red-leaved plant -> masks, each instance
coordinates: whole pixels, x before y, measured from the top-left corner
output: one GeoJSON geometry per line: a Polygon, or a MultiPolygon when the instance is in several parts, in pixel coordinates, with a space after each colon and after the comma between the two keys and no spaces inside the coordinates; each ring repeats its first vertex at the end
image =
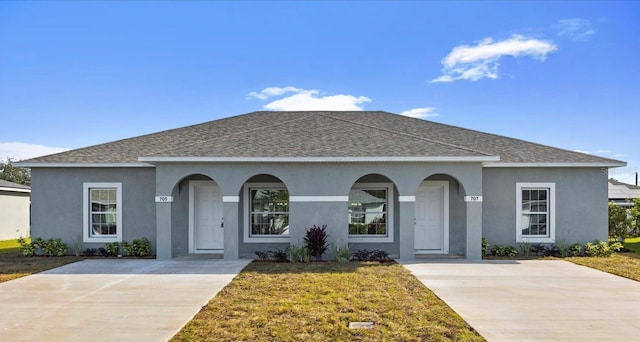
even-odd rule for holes
{"type": "Polygon", "coordinates": [[[320,226],[314,225],[306,231],[306,235],[304,239],[306,246],[310,253],[310,255],[316,258],[316,260],[322,260],[322,256],[328,248],[327,240],[326,225],[320,226]]]}

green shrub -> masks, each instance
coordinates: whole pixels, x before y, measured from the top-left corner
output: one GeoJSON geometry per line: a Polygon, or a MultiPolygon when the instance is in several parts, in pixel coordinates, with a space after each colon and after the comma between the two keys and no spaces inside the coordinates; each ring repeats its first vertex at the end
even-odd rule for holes
{"type": "Polygon", "coordinates": [[[17,239],[21,246],[22,255],[29,256],[41,255],[50,256],[63,256],[67,254],[68,250],[68,245],[63,242],[60,238],[52,238],[45,240],[40,237],[37,237],[32,239],[31,243],[26,242],[23,238],[17,239]]]}
{"type": "Polygon", "coordinates": [[[506,245],[507,246],[501,245],[494,245],[491,250],[491,251],[494,256],[505,257],[513,257],[518,255],[518,251],[512,246],[506,245]]]}
{"type": "Polygon", "coordinates": [[[613,238],[621,238],[623,239],[627,237],[632,229],[633,221],[630,210],[624,207],[612,203],[608,203],[608,226],[609,236],[613,238]]]}
{"type": "Polygon", "coordinates": [[[335,260],[339,262],[347,262],[349,261],[351,257],[351,253],[349,249],[346,245],[342,247],[334,245],[332,245],[331,248],[332,253],[335,260]]]}
{"type": "Polygon", "coordinates": [[[288,248],[284,250],[279,250],[281,249],[276,248],[276,250],[271,252],[273,259],[277,262],[287,262],[289,261],[288,256],[288,248]]]}
{"type": "Polygon", "coordinates": [[[523,242],[522,244],[521,242],[519,246],[520,250],[520,254],[521,254],[525,257],[529,257],[531,253],[531,245],[527,242],[523,242]]]}
{"type": "Polygon", "coordinates": [[[36,242],[36,239],[38,239],[42,240],[41,238],[32,239],[32,242],[28,242],[23,238],[21,237],[17,240],[21,247],[21,251],[24,256],[35,256],[38,251],[40,247],[36,242]]]}
{"type": "Polygon", "coordinates": [[[304,246],[298,246],[292,245],[289,249],[289,258],[292,263],[299,262],[309,262],[310,260],[310,254],[308,249],[304,246]]]}
{"type": "Polygon", "coordinates": [[[572,257],[578,257],[583,255],[583,251],[584,249],[582,245],[578,243],[575,243],[568,247],[567,252],[567,256],[572,257]]]}
{"type": "Polygon", "coordinates": [[[122,247],[128,256],[146,257],[151,255],[151,244],[149,240],[145,237],[133,240],[131,243],[123,242],[122,247]]]}
{"type": "Polygon", "coordinates": [[[624,246],[619,242],[615,242],[609,245],[607,242],[601,241],[596,240],[594,243],[588,242],[585,244],[584,251],[584,256],[595,257],[609,257],[615,252],[619,250],[624,246]]]}
{"type": "Polygon", "coordinates": [[[487,239],[483,237],[481,240],[482,255],[484,256],[488,255],[489,249],[489,244],[490,246],[488,239],[487,239]]]}
{"type": "Polygon", "coordinates": [[[566,245],[562,242],[557,242],[556,245],[560,257],[564,257],[563,258],[568,256],[568,250],[569,246],[566,245]]]}
{"type": "Polygon", "coordinates": [[[121,245],[119,242],[111,242],[109,243],[105,243],[105,248],[107,252],[107,256],[111,256],[114,257],[120,255],[120,251],[121,245]]]}
{"type": "Polygon", "coordinates": [[[358,249],[353,252],[353,259],[360,261],[378,261],[382,262],[391,260],[387,252],[380,250],[376,250],[358,249]]]}
{"type": "Polygon", "coordinates": [[[42,244],[42,250],[46,256],[58,256],[58,257],[66,255],[68,251],[68,245],[59,238],[51,238],[47,240],[42,244]]]}
{"type": "Polygon", "coordinates": [[[271,257],[271,252],[269,251],[255,251],[256,256],[261,260],[265,261],[270,259],[271,257]]]}

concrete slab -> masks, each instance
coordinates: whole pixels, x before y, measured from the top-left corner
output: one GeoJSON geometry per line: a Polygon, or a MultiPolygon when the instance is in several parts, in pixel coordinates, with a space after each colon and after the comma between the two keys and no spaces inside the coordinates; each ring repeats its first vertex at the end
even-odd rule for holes
{"type": "Polygon", "coordinates": [[[422,282],[459,314],[488,341],[600,341],[605,340],[626,341],[637,340],[640,329],[640,282],[627,279],[564,261],[555,260],[500,261],[435,260],[398,260],[422,282]]]}
{"type": "Polygon", "coordinates": [[[117,340],[166,341],[178,331],[248,264],[250,260],[185,259],[163,260],[109,259],[105,260],[87,260],[67,265],[41,273],[0,284],[0,303],[3,313],[0,317],[0,341],[112,341],[117,340]]]}

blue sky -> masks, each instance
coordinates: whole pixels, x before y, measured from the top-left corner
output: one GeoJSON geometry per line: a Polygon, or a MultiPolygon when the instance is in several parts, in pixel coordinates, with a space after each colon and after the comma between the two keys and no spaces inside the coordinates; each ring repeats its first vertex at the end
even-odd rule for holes
{"type": "Polygon", "coordinates": [[[599,2],[127,2],[0,2],[0,156],[20,159],[144,134],[259,110],[294,110],[317,109],[348,110],[383,110],[627,161],[628,167],[610,171],[614,177],[631,183],[640,164],[638,100],[640,96],[640,4],[633,2],[599,2]]]}

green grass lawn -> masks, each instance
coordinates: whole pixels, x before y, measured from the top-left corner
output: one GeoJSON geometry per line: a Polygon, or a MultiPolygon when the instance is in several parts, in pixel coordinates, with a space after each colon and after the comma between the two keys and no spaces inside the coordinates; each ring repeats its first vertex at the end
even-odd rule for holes
{"type": "Polygon", "coordinates": [[[26,276],[77,261],[82,260],[82,258],[69,256],[61,257],[25,257],[20,254],[20,244],[15,240],[7,240],[5,241],[0,241],[0,283],[26,276]]]}
{"type": "Polygon", "coordinates": [[[624,244],[625,248],[626,248],[635,252],[636,253],[640,253],[640,237],[635,237],[637,238],[629,238],[625,239],[624,244]]]}
{"type": "Polygon", "coordinates": [[[206,306],[177,334],[173,337],[173,341],[201,341],[205,340],[228,341],[440,341],[462,340],[469,341],[484,341],[478,334],[450,308],[400,265],[395,263],[360,262],[340,263],[331,262],[315,263],[275,263],[253,262],[246,268],[206,306]],[[348,323],[357,321],[369,321],[375,324],[374,329],[348,329],[348,323]]]}
{"type": "MultiPolygon", "coordinates": [[[[12,240],[8,240],[0,241],[0,253],[10,253],[19,252],[20,250],[20,245],[16,239],[12,240]]],[[[30,238],[28,238],[24,240],[28,241],[26,242],[30,242],[30,238]]]]}
{"type": "Polygon", "coordinates": [[[610,257],[577,257],[565,258],[565,260],[581,265],[589,267],[613,274],[628,278],[633,280],[640,281],[640,255],[636,253],[617,253],[610,257]]]}

